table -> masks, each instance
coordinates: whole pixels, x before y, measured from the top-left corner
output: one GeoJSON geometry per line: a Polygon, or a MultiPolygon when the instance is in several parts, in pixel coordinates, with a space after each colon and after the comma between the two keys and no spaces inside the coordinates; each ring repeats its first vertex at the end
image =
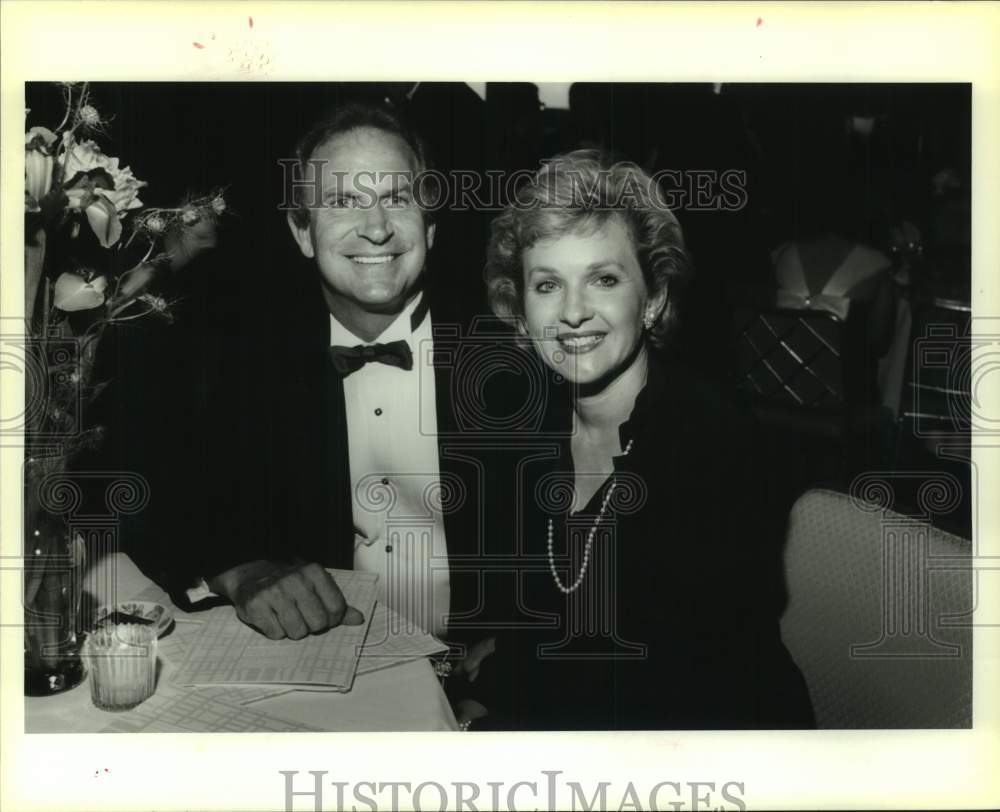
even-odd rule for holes
{"type": "MultiPolygon", "coordinates": [[[[420,659],[390,668],[357,676],[351,691],[345,694],[298,691],[254,702],[250,707],[262,713],[329,731],[406,731],[457,730],[457,725],[449,704],[428,660],[420,659]]],[[[91,703],[89,686],[86,678],[80,685],[64,693],[49,697],[26,697],[25,702],[25,733],[88,733],[99,732],[118,716],[98,710],[91,703]]],[[[139,594],[152,584],[126,555],[117,553],[97,563],[86,579],[98,599],[107,599],[102,593],[113,580],[106,575],[113,572],[118,600],[126,600],[139,594]]],[[[176,618],[181,624],[187,615],[171,605],[176,618]]],[[[224,719],[220,719],[217,731],[232,731],[224,719]]],[[[166,662],[163,669],[169,674],[170,663],[166,662]]]]}

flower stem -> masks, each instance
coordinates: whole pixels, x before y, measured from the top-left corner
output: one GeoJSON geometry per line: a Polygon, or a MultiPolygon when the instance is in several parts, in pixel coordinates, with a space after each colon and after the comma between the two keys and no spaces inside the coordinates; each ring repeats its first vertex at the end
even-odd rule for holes
{"type": "MultiPolygon", "coordinates": [[[[119,317],[115,316],[109,317],[108,323],[112,323],[116,324],[141,318],[146,316],[155,311],[155,308],[150,307],[142,312],[129,316],[125,316],[119,317]]],[[[120,308],[117,312],[120,312],[120,308]]]]}
{"type": "Polygon", "coordinates": [[[50,319],[52,288],[49,280],[43,276],[43,308],[41,330],[41,345],[43,353],[45,352],[48,338],[50,319]]]}
{"type": "Polygon", "coordinates": [[[33,325],[36,300],[39,286],[45,283],[44,266],[46,254],[46,234],[44,228],[39,228],[33,236],[34,245],[25,245],[25,317],[27,321],[29,333],[33,325]]]}
{"type": "Polygon", "coordinates": [[[62,120],[54,132],[59,133],[68,122],[72,108],[72,86],[67,85],[65,89],[65,103],[66,109],[62,120]]]}

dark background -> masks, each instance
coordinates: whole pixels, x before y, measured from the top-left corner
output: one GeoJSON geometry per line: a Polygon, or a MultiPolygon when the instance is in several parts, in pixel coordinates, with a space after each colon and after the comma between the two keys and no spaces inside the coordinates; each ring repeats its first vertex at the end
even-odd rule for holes
{"type": "MultiPolygon", "coordinates": [[[[436,166],[443,170],[530,169],[559,151],[598,144],[649,169],[737,169],[747,172],[747,204],[741,212],[677,211],[703,286],[728,290],[769,281],[768,251],[820,218],[877,248],[887,247],[889,226],[904,219],[914,222],[930,240],[941,203],[932,196],[931,176],[950,167],[963,183],[948,202],[967,211],[970,197],[971,86],[966,84],[725,84],[716,93],[710,84],[572,84],[570,110],[542,109],[534,84],[488,84],[485,103],[463,83],[408,84],[269,83],[93,83],[92,101],[110,120],[101,145],[150,184],[141,196],[148,205],[173,206],[185,194],[223,186],[235,216],[227,219],[220,250],[227,258],[211,264],[221,283],[213,311],[235,317],[286,284],[297,255],[277,206],[283,197],[282,157],[292,157],[295,140],[315,119],[344,99],[364,95],[395,98],[429,141],[436,166]],[[875,119],[869,137],[850,130],[853,116],[875,119]]],[[[490,213],[443,211],[433,261],[436,278],[471,299],[478,297],[490,213]]],[[[60,89],[52,84],[28,83],[29,124],[51,124],[61,117],[60,89]]],[[[968,256],[955,256],[954,235],[938,248],[941,270],[958,289],[968,285],[968,256]]]]}
{"type": "MultiPolygon", "coordinates": [[[[242,83],[93,83],[91,101],[109,121],[98,143],[149,184],[140,195],[146,205],[173,206],[186,195],[224,187],[231,214],[221,221],[218,247],[170,279],[166,293],[177,301],[175,326],[144,322],[114,335],[105,350],[104,367],[116,382],[92,418],[110,426],[108,445],[91,464],[148,472],[169,481],[176,470],[176,439],[199,397],[200,354],[218,340],[280,342],[297,316],[293,303],[316,285],[314,273],[292,242],[279,207],[285,188],[279,158],[291,158],[296,138],[336,103],[359,96],[389,97],[406,110],[429,143],[436,168],[481,171],[531,169],[558,152],[582,146],[603,146],[652,170],[743,170],[747,178],[747,205],[739,212],[677,210],[696,271],[675,349],[704,369],[725,378],[732,366],[731,321],[736,302],[772,287],[769,251],[822,225],[887,252],[890,226],[908,219],[924,233],[925,261],[920,281],[939,295],[969,301],[971,86],[967,84],[573,84],[569,110],[543,109],[534,84],[489,83],[485,102],[463,83],[242,83]],[[931,177],[948,168],[959,184],[935,196],[931,177]],[[872,119],[871,134],[859,133],[855,119],[872,119]]],[[[486,310],[481,274],[492,212],[440,211],[430,280],[473,308],[486,310]]],[[[52,125],[62,117],[61,89],[52,83],[27,84],[28,125],[52,125]]],[[[791,492],[851,472],[809,463],[787,484],[791,492]]],[[[907,463],[897,452],[894,463],[927,470],[947,466],[931,455],[915,452],[907,463]]],[[[967,501],[951,520],[954,529],[965,530],[971,521],[967,501]]],[[[242,381],[251,398],[254,384],[242,381]]]]}

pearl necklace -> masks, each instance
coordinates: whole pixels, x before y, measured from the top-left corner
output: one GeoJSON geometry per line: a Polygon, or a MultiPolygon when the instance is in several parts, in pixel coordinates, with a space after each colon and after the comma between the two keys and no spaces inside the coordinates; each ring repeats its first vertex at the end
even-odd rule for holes
{"type": "MultiPolygon", "coordinates": [[[[588,534],[585,546],[583,561],[574,583],[568,587],[564,585],[558,574],[553,553],[553,520],[548,518],[547,543],[547,552],[550,571],[557,587],[563,594],[570,594],[579,588],[584,578],[589,563],[590,555],[597,529],[604,517],[606,510],[618,481],[614,477],[603,499],[600,510],[588,534]]],[[[622,456],[628,456],[633,444],[634,439],[628,442],[622,456]]]]}

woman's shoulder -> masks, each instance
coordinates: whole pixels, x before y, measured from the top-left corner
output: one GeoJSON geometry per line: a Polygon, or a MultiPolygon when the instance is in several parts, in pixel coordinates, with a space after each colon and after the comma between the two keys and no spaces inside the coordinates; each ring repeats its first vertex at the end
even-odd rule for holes
{"type": "Polygon", "coordinates": [[[753,431],[753,418],[749,405],[733,381],[724,375],[697,369],[682,359],[661,355],[651,359],[648,385],[650,402],[649,417],[651,423],[676,433],[678,429],[694,430],[711,429],[715,435],[741,434],[753,431]]]}
{"type": "Polygon", "coordinates": [[[755,475],[754,469],[760,462],[760,436],[751,412],[746,408],[725,379],[698,371],[685,364],[668,363],[650,369],[649,393],[640,418],[629,430],[643,448],[641,465],[644,473],[688,493],[697,493],[702,489],[715,493],[721,489],[742,490],[755,475]]]}
{"type": "Polygon", "coordinates": [[[781,518],[769,512],[767,495],[771,480],[764,434],[760,432],[749,405],[723,376],[700,371],[682,363],[667,364],[656,369],[662,387],[661,396],[669,406],[658,413],[652,410],[648,425],[645,474],[653,478],[647,481],[665,489],[676,512],[672,520],[677,527],[687,520],[687,529],[698,528],[711,540],[711,551],[733,556],[733,560],[743,561],[743,548],[756,549],[777,537],[777,526],[781,518]]]}

